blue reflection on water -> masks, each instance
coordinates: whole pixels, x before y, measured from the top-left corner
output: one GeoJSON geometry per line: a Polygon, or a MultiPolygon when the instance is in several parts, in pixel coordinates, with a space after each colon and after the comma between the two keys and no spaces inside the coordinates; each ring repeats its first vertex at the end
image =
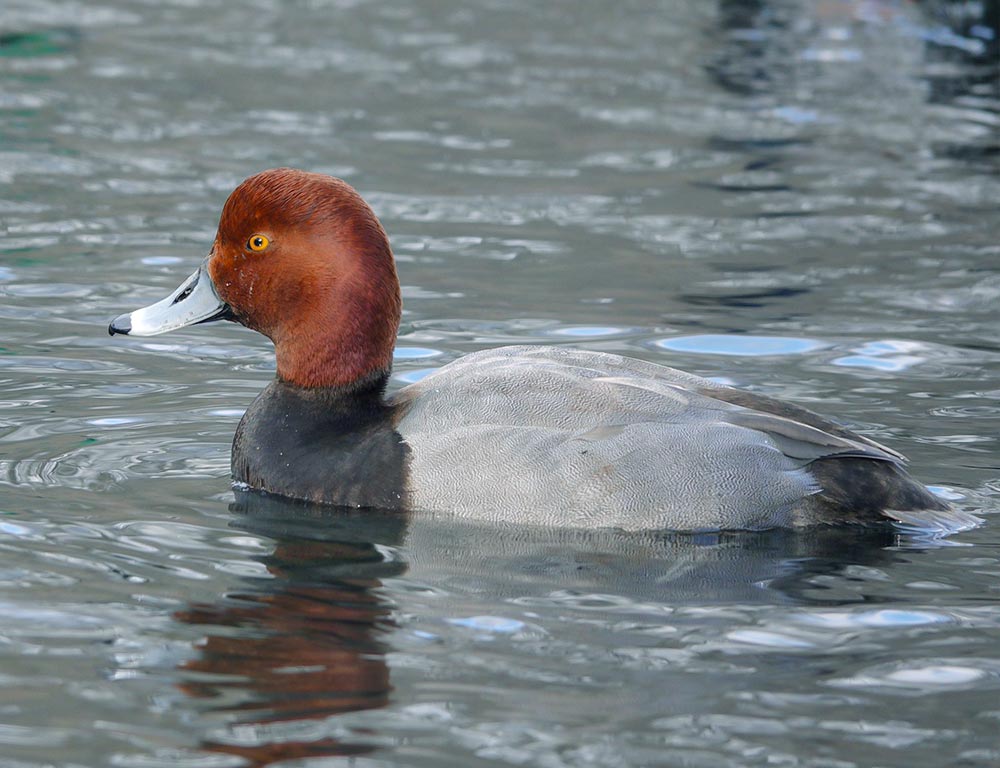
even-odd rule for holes
{"type": "Polygon", "coordinates": [[[579,326],[575,327],[570,327],[560,328],[552,331],[553,334],[557,335],[588,338],[615,335],[627,332],[627,329],[617,327],[605,326],[579,326]]]}
{"type": "Polygon", "coordinates": [[[929,610],[888,608],[886,609],[864,610],[859,611],[829,610],[806,611],[796,615],[795,620],[802,623],[825,626],[831,628],[884,628],[918,626],[933,624],[951,623],[955,620],[950,615],[929,610]]]}
{"type": "Polygon", "coordinates": [[[759,356],[799,354],[822,348],[828,345],[817,340],[804,338],[769,336],[706,334],[657,340],[653,343],[658,347],[674,351],[737,356],[759,356]]]}
{"type": "Polygon", "coordinates": [[[949,501],[955,501],[965,499],[966,495],[948,487],[936,485],[927,485],[926,487],[937,496],[949,501]]]}
{"type": "Polygon", "coordinates": [[[492,633],[509,634],[522,630],[526,625],[519,620],[503,617],[483,615],[459,618],[450,618],[446,620],[449,624],[492,633]]]}
{"type": "Polygon", "coordinates": [[[832,361],[834,365],[846,367],[859,367],[892,372],[904,370],[925,361],[926,357],[912,353],[919,351],[923,351],[924,347],[918,343],[912,342],[888,340],[880,340],[866,343],[859,347],[852,350],[855,354],[837,358],[832,361]]]}
{"type": "Polygon", "coordinates": [[[395,375],[396,379],[405,383],[414,383],[419,381],[436,370],[436,368],[424,368],[416,370],[403,372],[395,375]]]}
{"type": "Polygon", "coordinates": [[[397,347],[394,351],[394,358],[403,360],[422,359],[434,357],[441,355],[441,351],[429,348],[415,347],[397,347]]]}
{"type": "Polygon", "coordinates": [[[805,124],[817,122],[819,118],[819,113],[814,110],[806,109],[792,105],[788,105],[775,108],[772,112],[775,116],[792,124],[805,124]]]}

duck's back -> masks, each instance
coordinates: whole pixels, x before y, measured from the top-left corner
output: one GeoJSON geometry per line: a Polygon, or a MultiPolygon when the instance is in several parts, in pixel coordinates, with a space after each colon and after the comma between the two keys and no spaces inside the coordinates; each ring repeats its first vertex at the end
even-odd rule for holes
{"type": "Polygon", "coordinates": [[[901,456],[807,410],[666,367],[609,354],[548,347],[506,347],[468,355],[395,394],[390,402],[397,408],[396,429],[409,448],[407,482],[409,503],[416,509],[443,510],[486,520],[645,529],[749,528],[872,519],[910,509],[945,510],[949,507],[904,473],[901,456]]]}

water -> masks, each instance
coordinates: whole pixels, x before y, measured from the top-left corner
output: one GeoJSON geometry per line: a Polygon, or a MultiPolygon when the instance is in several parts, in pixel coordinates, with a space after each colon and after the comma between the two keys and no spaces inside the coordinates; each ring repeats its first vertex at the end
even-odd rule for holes
{"type": "Polygon", "coordinates": [[[333,765],[349,754],[356,766],[975,766],[1000,764],[1000,613],[998,305],[1000,301],[998,3],[794,2],[547,3],[158,0],[5,0],[0,18],[0,765],[4,767],[333,765]],[[371,201],[393,238],[406,300],[393,387],[475,349],[506,343],[571,344],[670,364],[835,414],[911,457],[914,473],[986,520],[981,528],[942,540],[889,530],[674,537],[474,528],[438,519],[367,518],[234,496],[228,484],[229,441],[242,410],[274,371],[269,343],[240,327],[215,324],[149,340],[106,337],[108,319],[169,292],[205,257],[225,195],[247,174],[281,164],[343,175],[371,201]]]}

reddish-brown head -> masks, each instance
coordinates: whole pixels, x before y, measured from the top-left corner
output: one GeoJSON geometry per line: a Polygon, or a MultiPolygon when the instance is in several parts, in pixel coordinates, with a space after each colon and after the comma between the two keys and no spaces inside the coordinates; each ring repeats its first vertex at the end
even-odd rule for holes
{"type": "Polygon", "coordinates": [[[275,344],[279,378],[302,387],[345,386],[374,379],[389,371],[401,310],[399,284],[387,236],[372,210],[349,184],[330,176],[283,168],[258,173],[238,186],[226,201],[207,268],[215,289],[241,323],[268,336],[275,344]]]}

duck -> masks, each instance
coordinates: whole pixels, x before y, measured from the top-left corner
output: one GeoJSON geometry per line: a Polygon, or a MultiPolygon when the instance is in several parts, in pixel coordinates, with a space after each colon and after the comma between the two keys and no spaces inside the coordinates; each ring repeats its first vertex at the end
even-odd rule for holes
{"type": "Polygon", "coordinates": [[[202,264],[165,299],[112,319],[108,333],[146,337],[201,323],[233,321],[269,337],[275,349],[276,376],[246,409],[233,438],[231,470],[236,489],[337,507],[449,515],[495,524],[682,531],[745,530],[888,521],[965,528],[978,522],[910,476],[902,454],[798,405],[654,363],[608,353],[557,346],[507,346],[470,353],[395,391],[387,392],[402,307],[400,286],[389,238],[371,207],[349,183],[329,175],[280,167],[252,175],[236,187],[223,206],[214,242],[202,264]]]}

